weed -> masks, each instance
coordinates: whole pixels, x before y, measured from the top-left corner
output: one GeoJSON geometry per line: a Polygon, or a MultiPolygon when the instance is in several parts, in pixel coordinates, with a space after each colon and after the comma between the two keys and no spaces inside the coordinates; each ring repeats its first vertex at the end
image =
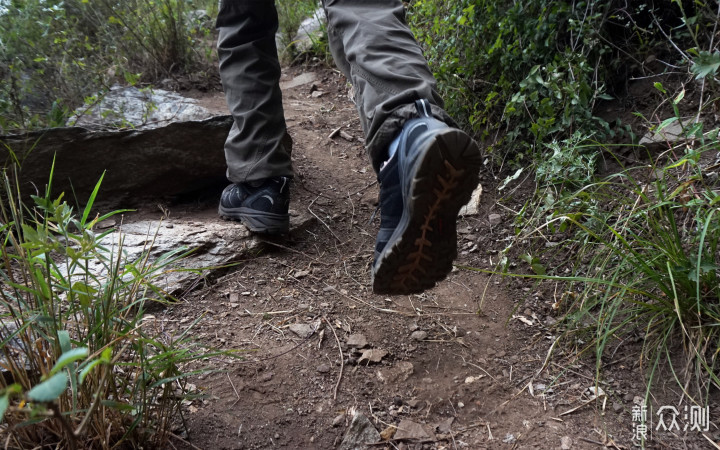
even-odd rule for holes
{"type": "Polygon", "coordinates": [[[181,247],[151,262],[149,252],[134,261],[124,257],[122,236],[108,244],[109,232],[96,233],[95,224],[123,211],[92,217],[91,212],[100,185],[99,181],[82,213],[78,214],[60,196],[52,198],[49,186],[43,196],[35,196],[33,209],[23,207],[12,169],[5,169],[2,179],[2,201],[0,205],[0,259],[0,370],[0,416],[4,422],[0,429],[11,447],[108,448],[126,445],[157,448],[164,447],[181,418],[181,402],[190,395],[186,385],[187,377],[205,370],[189,370],[189,364],[213,354],[195,346],[188,337],[192,326],[177,334],[169,334],[145,312],[148,303],[162,301],[168,297],[152,282],[188,252],[181,247]]]}

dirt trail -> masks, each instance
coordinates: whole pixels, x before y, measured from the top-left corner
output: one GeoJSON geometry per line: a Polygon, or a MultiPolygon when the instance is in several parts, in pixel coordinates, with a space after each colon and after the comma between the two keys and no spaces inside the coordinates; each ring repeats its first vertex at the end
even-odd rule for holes
{"type": "MultiPolygon", "coordinates": [[[[519,281],[495,279],[477,272],[456,270],[435,289],[420,295],[385,298],[369,292],[369,271],[378,219],[370,223],[377,196],[374,174],[365,156],[359,124],[345,79],[335,71],[316,69],[317,80],[284,90],[287,122],[294,141],[293,157],[296,174],[291,209],[308,211],[317,219],[310,227],[293,233],[280,247],[268,244],[265,250],[158,314],[171,332],[204,313],[205,317],[194,333],[207,346],[247,351],[242,360],[215,358],[207,363],[221,371],[192,380],[203,397],[187,405],[188,443],[203,449],[260,448],[337,448],[346,434],[354,410],[366,415],[378,431],[400,426],[391,441],[370,448],[426,449],[483,448],[601,448],[603,444],[631,447],[633,396],[642,394],[642,385],[622,363],[606,390],[609,398],[589,402],[587,389],[593,385],[594,364],[578,361],[563,367],[551,363],[541,370],[557,334],[549,327],[555,295],[519,281]]],[[[479,215],[460,219],[460,265],[489,268],[512,228],[512,214],[494,209],[492,178],[484,176],[486,187],[479,215]],[[490,213],[499,214],[500,224],[487,222],[490,213]]],[[[194,217],[200,221],[218,221],[213,198],[206,205],[170,205],[172,217],[194,217]]],[[[223,110],[220,93],[204,104],[223,110]]],[[[290,82],[303,71],[291,68],[282,81],[290,82]]],[[[186,443],[172,441],[179,448],[192,448],[186,443]]]]}

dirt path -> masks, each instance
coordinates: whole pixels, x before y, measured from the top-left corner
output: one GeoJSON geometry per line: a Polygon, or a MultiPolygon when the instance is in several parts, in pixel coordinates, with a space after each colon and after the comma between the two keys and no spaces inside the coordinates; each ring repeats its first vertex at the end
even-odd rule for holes
{"type": "MultiPolygon", "coordinates": [[[[309,211],[316,219],[313,225],[292,235],[280,248],[272,245],[159,314],[170,330],[183,327],[200,315],[206,316],[194,333],[207,346],[245,351],[243,359],[215,358],[207,363],[221,371],[192,380],[202,397],[187,406],[188,442],[201,449],[262,448],[338,448],[347,433],[354,413],[361,412],[389,442],[368,448],[428,449],[483,448],[600,448],[605,444],[631,448],[633,399],[644,392],[631,364],[620,364],[604,390],[608,395],[593,402],[588,394],[595,375],[593,362],[544,363],[557,334],[551,327],[555,294],[516,280],[489,279],[485,274],[457,269],[440,286],[421,295],[387,298],[369,292],[369,271],[378,219],[370,223],[377,197],[374,174],[364,154],[359,123],[343,76],[328,70],[315,70],[316,81],[291,87],[300,69],[284,74],[286,118],[295,143],[293,158],[297,173],[291,209],[309,211]]],[[[491,194],[494,181],[485,176],[486,189],[478,215],[460,219],[460,265],[489,268],[512,228],[512,213],[497,209],[491,194]],[[500,223],[488,223],[490,213],[499,214],[500,223]]],[[[193,216],[201,221],[217,221],[213,199],[206,205],[171,205],[173,217],[193,216]]],[[[205,99],[206,105],[222,109],[222,96],[205,99]]],[[[179,448],[192,448],[178,441],[172,442],[179,448]]]]}

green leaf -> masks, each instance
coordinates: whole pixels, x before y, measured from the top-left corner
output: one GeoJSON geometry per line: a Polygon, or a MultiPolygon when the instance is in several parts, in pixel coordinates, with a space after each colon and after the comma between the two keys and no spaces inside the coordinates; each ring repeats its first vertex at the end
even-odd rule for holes
{"type": "Polygon", "coordinates": [[[87,218],[93,205],[95,200],[101,184],[104,178],[105,173],[104,171],[100,178],[96,184],[92,193],[88,201],[82,216],[81,224],[84,228],[87,218]]]}
{"type": "Polygon", "coordinates": [[[54,374],[61,370],[70,363],[86,358],[88,354],[88,348],[83,347],[81,348],[77,348],[63,353],[57,361],[51,370],[50,374],[54,374]]]}
{"type": "Polygon", "coordinates": [[[42,403],[52,402],[58,398],[66,389],[68,380],[65,372],[60,372],[30,390],[27,395],[30,400],[42,403]]]}
{"type": "Polygon", "coordinates": [[[8,392],[1,397],[0,398],[0,420],[1,422],[5,412],[9,406],[9,401],[10,393],[8,392]]]}
{"type": "Polygon", "coordinates": [[[692,72],[696,74],[696,79],[703,79],[709,75],[714,77],[720,67],[720,52],[718,51],[711,53],[707,51],[701,51],[698,56],[693,62],[691,69],[692,72]]]}
{"type": "Polygon", "coordinates": [[[683,89],[674,100],[674,104],[678,104],[682,101],[685,96],[686,91],[683,89]]]}
{"type": "Polygon", "coordinates": [[[58,341],[61,351],[64,353],[71,350],[71,343],[69,333],[65,330],[61,330],[57,332],[58,337],[58,341]]]}

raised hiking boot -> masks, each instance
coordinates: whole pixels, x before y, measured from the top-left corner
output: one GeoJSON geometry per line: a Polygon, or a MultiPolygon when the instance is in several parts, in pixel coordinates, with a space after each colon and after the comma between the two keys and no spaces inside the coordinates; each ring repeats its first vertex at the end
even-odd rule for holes
{"type": "Polygon", "coordinates": [[[252,232],[268,234],[283,234],[289,232],[289,217],[288,210],[290,197],[289,193],[290,177],[275,177],[256,182],[231,184],[222,191],[218,213],[221,217],[227,220],[239,220],[252,232]]]}
{"type": "Polygon", "coordinates": [[[481,162],[480,151],[475,141],[464,132],[435,119],[430,114],[430,104],[424,99],[416,102],[420,117],[406,122],[400,134],[397,151],[379,172],[381,227],[377,237],[374,262],[372,268],[372,287],[375,294],[392,295],[419,293],[432,287],[452,270],[452,263],[457,255],[456,219],[459,211],[469,200],[477,184],[481,162]]]}

